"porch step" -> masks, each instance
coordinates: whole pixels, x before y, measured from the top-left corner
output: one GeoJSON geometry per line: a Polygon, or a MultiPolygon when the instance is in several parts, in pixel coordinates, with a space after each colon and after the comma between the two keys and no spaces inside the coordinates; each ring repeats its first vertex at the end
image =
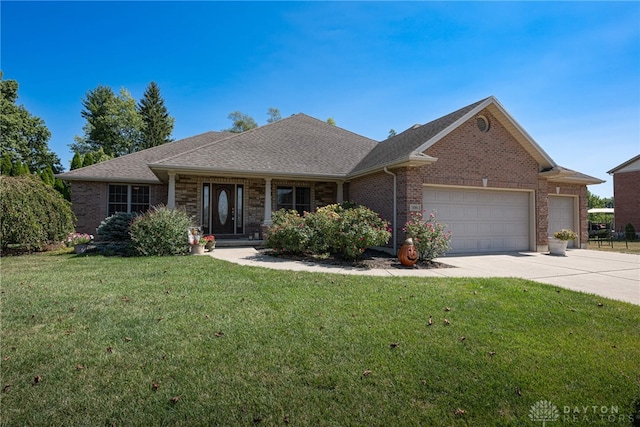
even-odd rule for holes
{"type": "Polygon", "coordinates": [[[264,240],[234,239],[216,239],[216,247],[260,247],[264,246],[264,240]]]}

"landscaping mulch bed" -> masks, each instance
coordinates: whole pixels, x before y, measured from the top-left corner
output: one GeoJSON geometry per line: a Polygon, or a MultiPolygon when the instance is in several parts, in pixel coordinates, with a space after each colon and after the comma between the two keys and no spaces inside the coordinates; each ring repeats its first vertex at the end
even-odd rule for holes
{"type": "Polygon", "coordinates": [[[262,254],[290,260],[299,261],[308,263],[325,265],[351,267],[367,269],[428,269],[453,268],[453,266],[438,262],[424,262],[420,261],[413,267],[402,266],[397,257],[385,252],[371,249],[367,249],[359,260],[355,261],[348,260],[338,255],[333,254],[323,255],[297,255],[282,253],[278,253],[270,249],[259,249],[262,254]]]}

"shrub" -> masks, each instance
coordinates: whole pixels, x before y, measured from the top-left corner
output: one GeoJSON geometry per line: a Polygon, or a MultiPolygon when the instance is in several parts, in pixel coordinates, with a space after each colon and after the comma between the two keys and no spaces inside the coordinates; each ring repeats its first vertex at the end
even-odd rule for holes
{"type": "Polygon", "coordinates": [[[49,244],[63,242],[68,234],[73,231],[75,218],[69,202],[39,179],[28,175],[18,177],[0,176],[0,192],[2,196],[0,210],[0,239],[3,252],[11,245],[18,245],[28,250],[41,250],[49,244]]]}
{"type": "Polygon", "coordinates": [[[273,223],[267,234],[266,246],[273,249],[277,252],[281,252],[298,254],[302,254],[307,248],[309,240],[309,228],[306,226],[304,218],[299,215],[297,211],[281,209],[273,213],[272,217],[273,223]]]}
{"type": "Polygon", "coordinates": [[[278,251],[300,254],[306,252],[317,254],[323,254],[329,252],[338,253],[348,259],[354,260],[360,257],[367,247],[380,246],[387,243],[391,235],[387,223],[374,212],[365,207],[355,205],[349,202],[340,204],[329,205],[318,209],[315,213],[306,213],[303,218],[295,211],[288,211],[282,210],[274,213],[272,226],[269,231],[267,239],[267,246],[278,251]]]}
{"type": "Polygon", "coordinates": [[[626,240],[635,240],[636,236],[636,232],[634,226],[630,223],[628,223],[625,227],[625,236],[626,240]]]}
{"type": "Polygon", "coordinates": [[[118,254],[119,255],[128,255],[130,250],[131,242],[131,237],[129,233],[130,224],[136,216],[136,214],[123,212],[119,212],[104,219],[97,229],[97,248],[106,255],[118,254]]]}
{"type": "Polygon", "coordinates": [[[130,226],[130,232],[133,254],[141,256],[163,256],[184,254],[188,251],[189,241],[188,231],[193,226],[192,221],[184,209],[169,209],[162,205],[159,205],[150,209],[150,210],[134,219],[130,226]]]}
{"type": "Polygon", "coordinates": [[[333,225],[324,233],[332,252],[339,253],[347,259],[356,260],[363,254],[366,248],[385,245],[391,236],[388,225],[377,213],[363,206],[356,206],[349,202],[341,204],[330,205],[320,209],[331,216],[333,225]]]}
{"type": "Polygon", "coordinates": [[[430,261],[447,252],[450,248],[450,244],[451,232],[444,229],[447,227],[441,224],[436,221],[434,212],[430,213],[429,218],[425,220],[421,212],[416,212],[411,214],[410,220],[405,225],[403,229],[408,237],[413,239],[420,260],[425,261],[430,261]]]}

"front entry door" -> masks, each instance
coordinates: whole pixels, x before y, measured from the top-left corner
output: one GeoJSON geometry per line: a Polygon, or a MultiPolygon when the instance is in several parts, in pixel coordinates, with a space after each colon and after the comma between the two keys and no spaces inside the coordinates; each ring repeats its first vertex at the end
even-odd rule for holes
{"type": "Polygon", "coordinates": [[[214,184],[214,188],[212,204],[211,208],[212,212],[212,232],[214,235],[223,234],[233,234],[235,230],[235,185],[228,185],[214,184]]]}

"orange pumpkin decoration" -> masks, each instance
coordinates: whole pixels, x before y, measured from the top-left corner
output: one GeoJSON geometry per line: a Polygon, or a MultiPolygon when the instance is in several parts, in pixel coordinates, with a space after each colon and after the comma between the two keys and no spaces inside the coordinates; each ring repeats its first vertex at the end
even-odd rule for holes
{"type": "Polygon", "coordinates": [[[412,239],[408,237],[402,245],[398,253],[398,258],[401,264],[405,266],[411,267],[415,265],[418,260],[418,254],[415,246],[412,239]]]}

